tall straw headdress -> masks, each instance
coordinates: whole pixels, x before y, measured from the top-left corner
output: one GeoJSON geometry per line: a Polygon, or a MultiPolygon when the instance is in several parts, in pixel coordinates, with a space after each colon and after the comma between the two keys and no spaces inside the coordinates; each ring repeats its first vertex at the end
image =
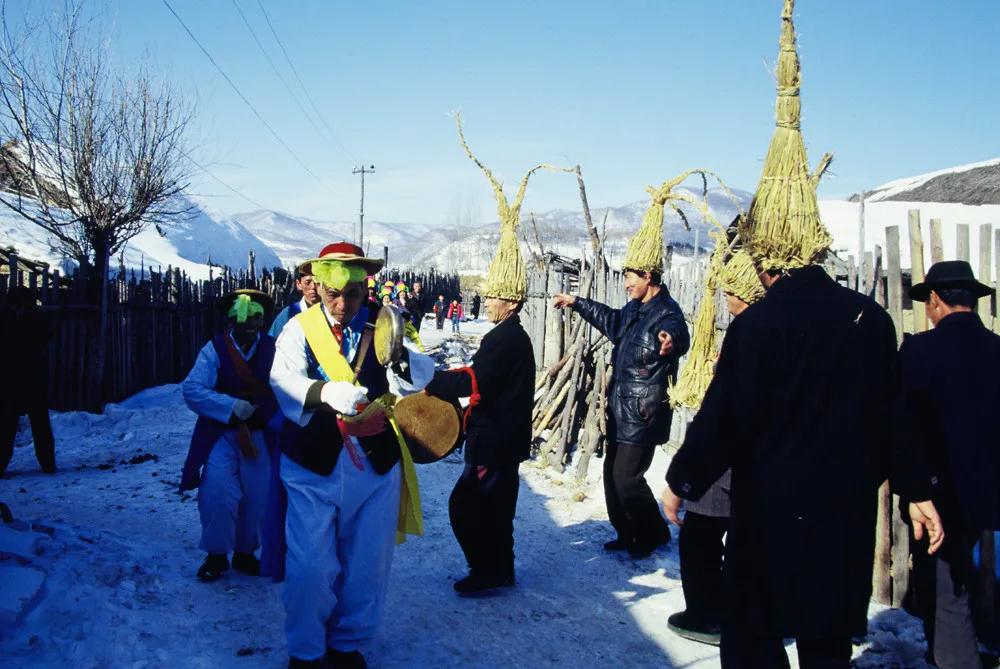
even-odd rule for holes
{"type": "Polygon", "coordinates": [[[665,207],[670,207],[678,214],[689,229],[687,217],[679,204],[686,203],[694,207],[704,220],[716,226],[721,227],[710,211],[707,200],[708,186],[708,176],[715,178],[726,195],[738,204],[738,200],[715,173],[702,169],[692,169],[666,181],[658,187],[648,186],[646,189],[652,199],[644,215],[640,228],[629,241],[625,257],[622,265],[623,269],[662,273],[664,245],[663,238],[663,226],[665,207]],[[692,176],[698,174],[702,179],[702,197],[698,198],[686,190],[674,190],[682,183],[692,176]]]}
{"type": "Polygon", "coordinates": [[[815,173],[810,174],[801,129],[801,104],[800,95],[801,73],[793,21],[794,0],[784,0],[777,71],[776,128],[765,160],[762,174],[748,217],[740,227],[740,236],[747,251],[761,269],[770,270],[792,269],[811,264],[830,246],[832,239],[820,220],[816,194],[817,183],[833,157],[829,154],[824,155],[815,173]]]}
{"type": "Polygon", "coordinates": [[[520,212],[529,179],[539,169],[569,172],[573,170],[540,163],[529,170],[522,179],[512,204],[508,202],[501,183],[495,178],[490,170],[473,154],[464,137],[460,114],[455,114],[458,133],[461,144],[467,155],[484,173],[492,186],[497,203],[497,210],[500,222],[500,237],[497,250],[490,265],[485,283],[481,292],[486,297],[493,297],[518,302],[525,300],[527,293],[527,277],[517,238],[517,228],[520,223],[520,212]]]}

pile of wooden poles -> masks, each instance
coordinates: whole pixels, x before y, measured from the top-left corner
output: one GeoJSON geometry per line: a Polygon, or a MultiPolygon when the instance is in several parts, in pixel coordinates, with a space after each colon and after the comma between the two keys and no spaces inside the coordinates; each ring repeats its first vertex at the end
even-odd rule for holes
{"type": "MultiPolygon", "coordinates": [[[[563,311],[564,325],[571,333],[565,353],[560,360],[541,372],[535,384],[535,401],[532,421],[533,441],[538,447],[537,461],[562,471],[572,462],[576,479],[583,480],[586,476],[590,460],[594,455],[602,453],[607,437],[606,411],[608,386],[611,378],[610,361],[611,343],[583,321],[581,317],[567,309],[563,311]]],[[[598,261],[585,268],[581,262],[580,296],[603,300],[606,293],[606,266],[598,253],[598,261]]]]}

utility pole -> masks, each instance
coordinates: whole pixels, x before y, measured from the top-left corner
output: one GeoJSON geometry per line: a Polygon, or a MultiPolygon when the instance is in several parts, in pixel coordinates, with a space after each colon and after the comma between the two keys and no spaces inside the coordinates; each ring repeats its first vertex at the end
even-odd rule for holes
{"type": "Polygon", "coordinates": [[[375,172],[375,165],[364,166],[359,167],[355,167],[352,172],[354,174],[361,174],[361,194],[359,218],[359,229],[357,243],[359,246],[363,246],[363,231],[364,209],[364,192],[365,174],[370,174],[375,172]]]}

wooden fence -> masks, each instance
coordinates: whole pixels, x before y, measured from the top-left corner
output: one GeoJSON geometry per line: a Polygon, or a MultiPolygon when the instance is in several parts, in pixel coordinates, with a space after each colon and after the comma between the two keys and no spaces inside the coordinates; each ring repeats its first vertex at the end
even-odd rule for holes
{"type": "MultiPolygon", "coordinates": [[[[50,332],[48,382],[50,408],[63,411],[76,410],[100,411],[105,403],[119,401],[147,387],[182,381],[192,366],[199,350],[224,322],[216,306],[218,297],[238,288],[255,288],[272,296],[276,311],[291,299],[298,299],[292,274],[282,269],[255,271],[252,256],[248,270],[232,271],[223,267],[217,277],[211,268],[209,280],[194,280],[176,268],[130,271],[120,266],[116,277],[110,281],[104,379],[91,379],[92,357],[97,353],[92,341],[99,336],[99,308],[88,299],[89,288],[80,276],[65,277],[45,264],[19,258],[12,249],[0,250],[0,309],[6,309],[6,292],[16,284],[30,288],[37,297],[50,332]]],[[[423,279],[426,286],[443,287],[458,286],[456,274],[388,274],[408,281],[423,279]]]]}

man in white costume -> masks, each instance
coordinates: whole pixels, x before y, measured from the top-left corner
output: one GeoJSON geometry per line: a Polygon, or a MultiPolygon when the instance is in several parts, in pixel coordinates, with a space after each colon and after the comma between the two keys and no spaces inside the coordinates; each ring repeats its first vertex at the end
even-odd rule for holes
{"type": "Polygon", "coordinates": [[[322,301],[289,321],[280,335],[270,380],[286,420],[281,435],[280,479],[287,495],[285,581],[286,634],[291,667],[366,667],[360,648],[374,637],[382,614],[394,544],[405,534],[422,534],[419,499],[412,459],[389,417],[394,399],[421,390],[433,375],[434,362],[406,341],[402,359],[387,369],[378,364],[370,344],[377,305],[367,304],[366,276],[381,270],[382,260],[365,258],[359,246],[344,242],[325,246],[319,257],[310,261],[322,301]]]}

